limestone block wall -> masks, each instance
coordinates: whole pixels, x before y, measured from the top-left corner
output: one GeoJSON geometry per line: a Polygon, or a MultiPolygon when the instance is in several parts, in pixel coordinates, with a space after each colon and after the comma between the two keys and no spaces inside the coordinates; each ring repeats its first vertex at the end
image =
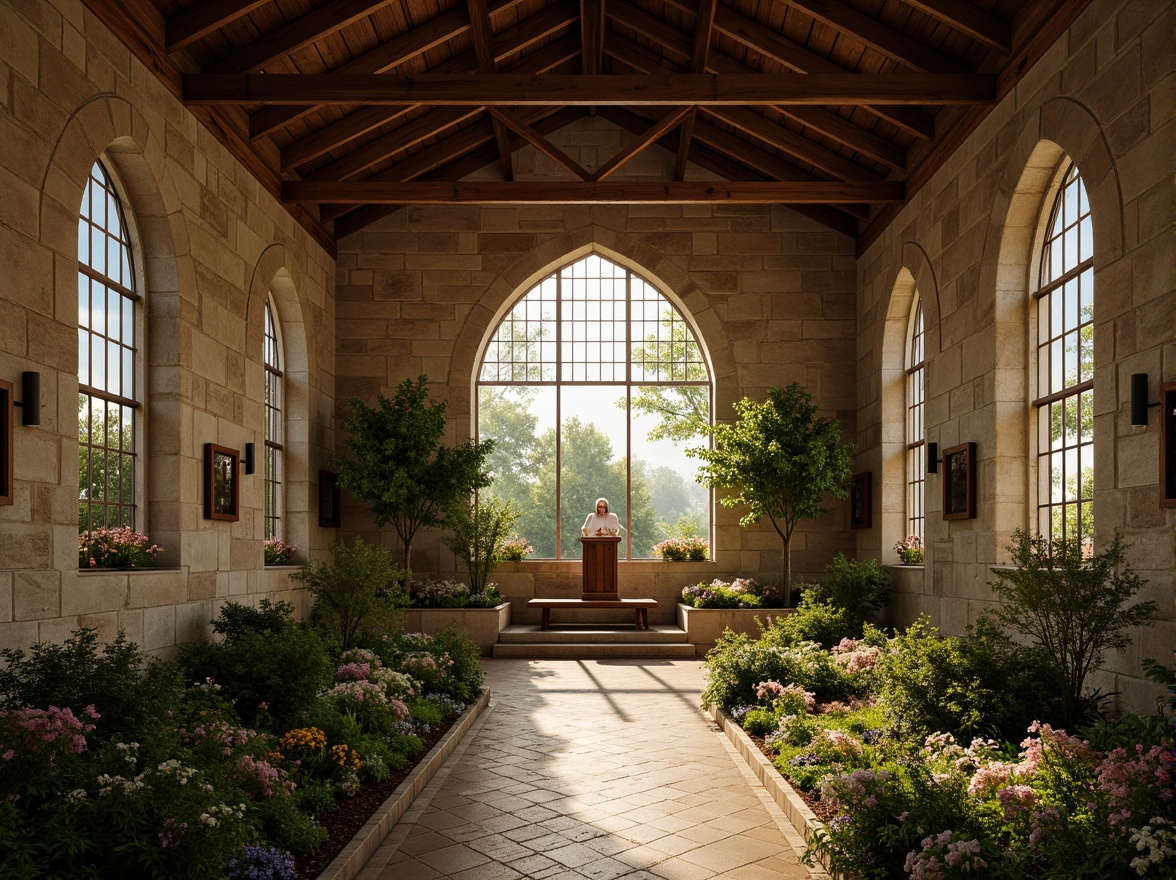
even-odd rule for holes
{"type": "MultiPolygon", "coordinates": [[[[853,374],[844,367],[853,358],[855,261],[851,241],[783,207],[701,206],[626,206],[408,207],[340,241],[336,275],[339,418],[346,416],[346,400],[354,395],[372,403],[378,394],[391,395],[402,380],[428,374],[431,395],[446,402],[452,442],[472,436],[473,379],[486,342],[517,297],[558,267],[593,251],[633,268],[671,297],[696,324],[714,367],[717,418],[733,418],[732,403],[744,395],[763,400],[768,388],[798,381],[813,394],[823,416],[838,418],[852,437],[856,406],[853,374]]],[[[737,524],[743,510],[715,507],[715,561],[722,572],[779,580],[782,542],[769,525],[744,530],[737,524]]],[[[793,542],[793,567],[797,578],[814,577],[837,551],[853,551],[844,502],[834,502],[828,515],[798,531],[793,542]]],[[[603,163],[629,142],[630,136],[599,118],[588,118],[551,136],[561,148],[590,168],[603,163]]],[[[435,532],[423,533],[414,544],[413,571],[435,578],[455,571],[452,559],[435,532]]],[[[514,156],[517,178],[566,180],[569,173],[528,147],[514,156]]],[[[379,536],[364,506],[350,501],[345,512],[345,529],[398,546],[390,530],[379,536]]],[[[652,173],[674,157],[654,147],[622,172],[634,179],[652,173]]]]}
{"type": "Polygon", "coordinates": [[[239,522],[205,521],[202,511],[203,445],[211,442],[239,450],[263,442],[263,314],[267,295],[273,298],[284,342],[287,432],[286,535],[306,553],[327,543],[314,515],[317,477],[333,449],[334,359],[333,260],[98,21],[74,0],[29,3],[0,0],[0,262],[6,283],[0,291],[0,378],[17,382],[25,369],[42,375],[42,426],[15,429],[15,503],[0,508],[0,645],[18,647],[40,640],[60,640],[80,625],[96,627],[104,639],[121,629],[148,650],[162,652],[207,634],[218,603],[230,597],[291,596],[287,571],[264,571],[262,561],[262,474],[242,478],[239,522]],[[100,156],[114,179],[127,209],[142,302],[143,400],[138,456],[141,491],[135,524],[165,550],[155,569],[138,573],[77,571],[77,361],[78,355],[77,228],[84,181],[100,156]]]}
{"type": "Polygon", "coordinates": [[[926,569],[905,572],[891,609],[893,622],[903,625],[924,612],[946,632],[959,633],[992,601],[992,567],[1009,562],[1005,548],[1015,528],[1036,530],[1035,461],[1030,448],[1035,424],[1027,402],[1035,396],[1029,374],[1031,302],[1051,185],[1067,156],[1076,163],[1091,197],[1095,252],[1095,543],[1102,546],[1118,528],[1132,545],[1129,562],[1149,582],[1144,596],[1159,603],[1158,625],[1134,633],[1130,650],[1109,660],[1108,673],[1095,685],[1120,692],[1127,703],[1148,708],[1157,690],[1140,678],[1145,656],[1171,662],[1176,633],[1176,511],[1160,507],[1158,423],[1144,429],[1129,426],[1129,375],[1147,371],[1153,400],[1161,381],[1176,379],[1176,302],[1173,298],[1173,29],[1170,4],[1157,0],[1096,0],[858,260],[858,444],[875,479],[874,529],[858,533],[858,554],[896,563],[893,544],[904,535],[903,352],[911,299],[916,289],[923,305],[926,334],[926,437],[943,448],[966,441],[978,444],[977,518],[947,522],[941,518],[940,477],[927,476],[926,569]]]}

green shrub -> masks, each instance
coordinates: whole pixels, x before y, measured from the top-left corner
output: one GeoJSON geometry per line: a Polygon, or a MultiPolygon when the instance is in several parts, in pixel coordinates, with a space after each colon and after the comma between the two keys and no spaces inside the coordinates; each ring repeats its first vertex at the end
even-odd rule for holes
{"type": "Polygon", "coordinates": [[[442,682],[438,690],[466,703],[471,703],[480,696],[485,680],[485,674],[482,668],[480,647],[470,639],[467,633],[458,627],[454,622],[441,632],[432,637],[429,649],[434,656],[443,657],[448,656],[450,667],[448,679],[442,682]]]}
{"type": "Polygon", "coordinates": [[[1116,529],[1112,542],[1096,553],[1079,538],[1051,540],[1017,530],[1008,548],[1014,568],[996,570],[997,580],[989,584],[1003,601],[991,615],[1007,632],[1026,637],[1040,650],[1040,656],[1060,682],[1063,724],[1068,727],[1077,726],[1098,702],[1099,694],[1088,700],[1083,693],[1088,674],[1100,666],[1107,650],[1122,650],[1128,646],[1128,630],[1149,624],[1156,607],[1154,600],[1127,604],[1144,585],[1144,581],[1123,563],[1127,548],[1116,529]]]}
{"type": "Polygon", "coordinates": [[[741,723],[744,730],[754,736],[764,737],[776,729],[780,717],[778,713],[769,708],[759,707],[749,711],[744,715],[741,723]]]}
{"type": "Polygon", "coordinates": [[[830,602],[837,607],[845,609],[849,631],[845,634],[855,637],[859,636],[865,623],[874,620],[878,611],[887,604],[889,597],[888,585],[889,572],[872,559],[860,560],[850,559],[839,553],[826,567],[824,576],[820,584],[810,587],[808,593],[818,600],[830,602]]]}
{"type": "Polygon", "coordinates": [[[213,631],[230,640],[247,632],[278,633],[286,632],[296,625],[293,616],[295,608],[292,603],[282,601],[272,602],[267,599],[262,599],[257,608],[232,601],[226,602],[221,608],[218,618],[212,622],[213,631]]]}
{"type": "Polygon", "coordinates": [[[814,642],[829,650],[849,634],[848,611],[828,601],[820,601],[813,592],[804,592],[797,608],[788,616],[774,618],[762,635],[770,644],[788,647],[804,642],[814,642]]]}
{"type": "Polygon", "coordinates": [[[791,647],[780,647],[764,640],[754,641],[744,634],[734,634],[728,629],[708,654],[703,664],[709,678],[702,695],[703,706],[714,704],[727,711],[739,705],[755,704],[757,684],[766,681],[800,685],[804,690],[813,692],[819,700],[839,699],[849,695],[849,680],[834,662],[829,652],[812,643],[804,643],[791,647]]]}
{"type": "Polygon", "coordinates": [[[367,545],[359,537],[350,546],[341,541],[331,544],[331,560],[307,562],[290,579],[302,582],[315,598],[314,614],[340,641],[344,650],[349,648],[359,632],[365,629],[382,630],[398,627],[401,619],[400,609],[407,604],[407,596],[402,587],[406,574],[404,570],[394,563],[390,553],[383,548],[367,545]]]}
{"type": "Polygon", "coordinates": [[[220,643],[199,643],[188,646],[180,654],[178,662],[190,681],[212,680],[221,686],[226,697],[232,700],[240,717],[248,724],[263,724],[270,718],[277,726],[293,724],[313,705],[317,694],[331,683],[334,671],[331,641],[313,628],[291,624],[289,628],[279,632],[242,629],[239,635],[220,643]]]}
{"type": "Polygon", "coordinates": [[[1015,644],[985,623],[973,628],[969,637],[942,637],[924,616],[893,640],[878,664],[877,673],[882,700],[892,721],[906,731],[921,734],[944,731],[965,742],[976,736],[994,736],[1013,741],[1019,740],[1033,719],[1056,720],[1059,713],[1057,681],[1040,662],[1033,651],[1015,644]]]}

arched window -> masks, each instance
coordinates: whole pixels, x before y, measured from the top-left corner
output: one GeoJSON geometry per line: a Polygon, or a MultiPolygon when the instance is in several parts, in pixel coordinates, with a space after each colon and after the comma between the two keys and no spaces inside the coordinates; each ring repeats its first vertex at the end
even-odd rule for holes
{"type": "Polygon", "coordinates": [[[284,421],[282,401],[282,351],[279,333],[272,303],[267,301],[265,311],[264,334],[265,406],[264,512],[264,538],[282,537],[282,524],[283,504],[282,489],[283,477],[284,421]]]}
{"type": "Polygon", "coordinates": [[[923,313],[920,300],[916,297],[910,318],[907,340],[906,369],[906,482],[907,492],[906,515],[906,535],[924,537],[925,508],[924,492],[925,486],[925,444],[924,421],[925,387],[925,363],[923,313]]]}
{"type": "Polygon", "coordinates": [[[704,445],[711,416],[710,372],[696,334],[679,311],[657,288],[632,271],[594,253],[565,266],[537,283],[514,304],[488,343],[477,375],[479,438],[495,440],[496,448],[488,463],[494,480],[490,492],[512,503],[520,515],[518,530],[543,558],[576,558],[581,555],[580,528],[598,497],[605,497],[624,528],[621,558],[650,558],[658,541],[681,536],[710,536],[709,494],[693,481],[698,463],[684,454],[687,447],[704,445]]]}
{"type": "Polygon", "coordinates": [[[1093,231],[1088,197],[1077,168],[1071,164],[1062,176],[1060,188],[1050,211],[1041,257],[1039,287],[1035,294],[1037,331],[1035,345],[1037,370],[1035,407],[1037,422],[1037,527],[1040,534],[1052,538],[1079,539],[1088,544],[1092,543],[1094,479],[1093,408],[1094,362],[1093,331],[1094,286],[1093,273],[1093,231]]]}
{"type": "Polygon", "coordinates": [[[136,527],[138,441],[141,417],[140,363],[138,302],[130,238],[121,202],[110,177],[100,161],[93,166],[83,194],[78,232],[78,349],[79,531],[118,526],[136,527]]]}

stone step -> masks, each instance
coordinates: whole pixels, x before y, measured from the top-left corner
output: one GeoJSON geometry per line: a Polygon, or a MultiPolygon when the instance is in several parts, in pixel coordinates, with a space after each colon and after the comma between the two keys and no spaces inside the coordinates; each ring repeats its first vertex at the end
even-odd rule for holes
{"type": "Polygon", "coordinates": [[[630,623],[627,627],[595,624],[563,624],[555,623],[548,631],[534,625],[510,625],[499,633],[498,644],[540,643],[545,644],[569,643],[590,644],[612,643],[617,644],[650,644],[683,643],[688,642],[686,632],[677,626],[651,625],[648,630],[636,630],[630,623]]]}
{"type": "Polygon", "coordinates": [[[695,657],[695,647],[688,643],[585,643],[570,642],[554,643],[529,642],[525,643],[499,643],[493,646],[492,656],[496,658],[540,659],[679,659],[695,657]]]}

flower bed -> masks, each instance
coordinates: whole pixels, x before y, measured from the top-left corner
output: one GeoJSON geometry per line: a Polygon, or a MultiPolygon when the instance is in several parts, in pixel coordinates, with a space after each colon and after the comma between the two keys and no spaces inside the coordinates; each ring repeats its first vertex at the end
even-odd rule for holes
{"type": "MultiPolygon", "coordinates": [[[[724,710],[754,738],[781,774],[803,793],[825,825],[810,829],[807,859],[819,859],[841,876],[941,880],[952,877],[1170,877],[1176,860],[1176,817],[1173,800],[1176,758],[1170,727],[1161,715],[1084,728],[1081,738],[1036,721],[1011,746],[983,733],[983,728],[1009,731],[1023,711],[1010,694],[999,692],[1027,657],[993,655],[981,632],[973,645],[942,638],[923,623],[892,639],[868,626],[863,639],[820,644],[805,637],[822,634],[822,626],[803,612],[771,625],[759,639],[729,634],[707,658],[709,681],[702,699],[724,710]],[[932,717],[956,730],[938,731],[927,723],[932,717]]],[[[1057,705],[1041,699],[1036,708],[1049,710],[1057,705]]]]}
{"type": "Polygon", "coordinates": [[[0,876],[130,876],[147,878],[292,877],[291,856],[306,859],[325,842],[326,832],[316,817],[329,815],[338,798],[347,798],[407,767],[424,750],[423,738],[454,719],[481,691],[482,676],[475,646],[453,629],[436,636],[395,634],[367,639],[365,647],[342,654],[319,631],[293,622],[282,603],[251,609],[229,603],[215,625],[224,642],[189,647],[176,663],[147,663],[137,647],[121,638],[99,649],[93,631],[81,630],[64,645],[36,645],[30,654],[4,650],[0,682],[0,876]]]}

